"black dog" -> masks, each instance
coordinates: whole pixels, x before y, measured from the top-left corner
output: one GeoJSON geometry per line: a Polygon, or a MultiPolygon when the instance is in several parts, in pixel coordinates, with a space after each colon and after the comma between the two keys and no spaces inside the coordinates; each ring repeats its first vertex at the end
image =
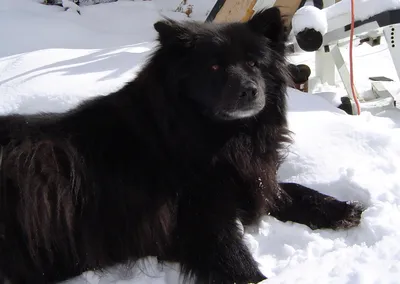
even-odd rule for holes
{"type": "Polygon", "coordinates": [[[282,149],[290,142],[287,126],[285,99],[287,72],[284,58],[285,38],[279,9],[271,8],[258,13],[247,23],[222,24],[162,21],[155,24],[160,44],[136,78],[116,93],[90,100],[67,112],[35,115],[12,115],[0,117],[1,206],[0,211],[0,273],[13,284],[32,283],[52,283],[71,278],[89,270],[101,271],[117,263],[134,264],[138,259],[148,256],[156,256],[161,260],[180,262],[184,279],[194,277],[198,283],[241,283],[258,282],[266,278],[259,270],[257,264],[243,242],[236,220],[240,219],[244,225],[254,223],[261,215],[270,214],[283,221],[295,221],[316,228],[346,228],[358,225],[362,210],[358,203],[345,203],[296,184],[278,184],[276,174],[283,157],[282,149]]]}

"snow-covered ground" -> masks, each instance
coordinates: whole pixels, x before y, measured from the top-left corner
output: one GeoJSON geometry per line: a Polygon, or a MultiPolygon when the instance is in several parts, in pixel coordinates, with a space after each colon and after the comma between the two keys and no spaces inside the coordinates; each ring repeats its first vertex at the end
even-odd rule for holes
{"type": "MultiPolygon", "coordinates": [[[[325,92],[320,96],[301,93],[289,88],[289,121],[295,140],[287,159],[279,172],[280,180],[301,183],[344,200],[359,200],[368,205],[360,227],[345,231],[335,232],[328,230],[313,231],[299,224],[283,223],[266,216],[258,227],[248,231],[245,237],[262,270],[269,279],[264,283],[347,283],[355,284],[400,283],[400,111],[389,110],[373,115],[364,111],[360,116],[348,116],[330,104],[331,97],[339,97],[345,93],[341,86],[326,86],[318,84],[313,87],[313,91],[325,92]]],[[[81,16],[72,11],[65,12],[62,7],[38,5],[39,0],[0,0],[0,113],[31,113],[39,111],[63,111],[72,107],[81,100],[92,96],[103,95],[120,87],[133,76],[154,45],[153,41],[156,35],[152,25],[162,14],[179,19],[187,18],[184,13],[172,12],[179,6],[180,0],[124,1],[113,3],[81,7],[81,16]]],[[[366,94],[370,88],[369,76],[387,76],[398,81],[386,44],[371,48],[363,45],[355,48],[355,77],[359,90],[366,94]]],[[[160,271],[152,259],[146,259],[147,270],[143,272],[135,271],[128,273],[137,275],[133,281],[125,277],[127,272],[115,271],[100,278],[92,273],[87,273],[70,283],[140,283],[177,284],[178,272],[175,265],[160,271]]],[[[214,0],[189,0],[193,5],[193,19],[204,19],[214,0]]],[[[291,61],[307,63],[313,68],[313,54],[299,54],[291,57],[291,61]]],[[[397,84],[392,84],[392,90],[400,90],[397,84]]]]}

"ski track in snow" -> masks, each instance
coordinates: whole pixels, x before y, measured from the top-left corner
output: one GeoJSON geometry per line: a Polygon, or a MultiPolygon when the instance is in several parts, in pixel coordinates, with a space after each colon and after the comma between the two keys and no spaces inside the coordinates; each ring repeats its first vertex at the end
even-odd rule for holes
{"type": "MultiPolygon", "coordinates": [[[[296,142],[289,148],[287,159],[279,171],[280,180],[298,182],[343,200],[359,200],[368,206],[359,227],[344,231],[318,230],[314,231],[302,225],[280,222],[266,215],[258,227],[248,228],[245,235],[246,241],[268,279],[265,283],[347,283],[355,284],[400,283],[400,112],[395,110],[389,110],[373,115],[365,111],[359,116],[349,116],[333,106],[344,92],[339,82],[336,86],[330,87],[318,84],[313,88],[320,95],[308,95],[289,88],[289,124],[296,142]]],[[[185,14],[172,12],[180,2],[172,0],[128,1],[81,7],[81,16],[72,11],[64,12],[63,8],[41,5],[35,0],[0,0],[0,114],[15,113],[31,113],[41,111],[64,111],[74,106],[83,99],[116,90],[133,77],[154,45],[155,34],[153,23],[164,15],[178,19],[186,19],[185,14]]],[[[90,272],[68,282],[72,284],[139,283],[173,284],[178,283],[179,271],[176,263],[160,269],[153,258],[144,259],[146,270],[121,271],[118,266],[102,277],[90,272]]],[[[355,67],[356,81],[361,92],[367,94],[370,87],[368,76],[383,75],[398,80],[385,45],[375,47],[361,46],[355,49],[355,67]]],[[[213,1],[194,0],[194,19],[203,19],[213,1]]],[[[313,70],[312,55],[303,54],[290,57],[293,62],[307,62],[313,70]]]]}

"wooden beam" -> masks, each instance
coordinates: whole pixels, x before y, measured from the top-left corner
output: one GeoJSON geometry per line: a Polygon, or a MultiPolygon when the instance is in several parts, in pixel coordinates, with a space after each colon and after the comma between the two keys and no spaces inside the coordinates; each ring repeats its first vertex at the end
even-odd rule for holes
{"type": "Polygon", "coordinates": [[[225,0],[225,2],[215,17],[213,22],[228,22],[243,21],[251,17],[252,13],[252,9],[257,1],[255,0],[225,0]]]}
{"type": "MultiPolygon", "coordinates": [[[[244,22],[249,20],[252,16],[254,12],[253,8],[257,2],[257,0],[217,0],[217,1],[207,18],[206,21],[225,22],[229,22],[240,21],[244,22]]],[[[273,6],[278,7],[283,15],[285,15],[285,25],[290,27],[291,20],[293,15],[298,8],[302,0],[276,0],[273,6]]]]}
{"type": "Polygon", "coordinates": [[[244,16],[242,19],[243,22],[245,22],[249,20],[252,16],[254,12],[254,10],[253,9],[257,1],[258,0],[253,0],[250,4],[250,6],[248,7],[244,16]]]}

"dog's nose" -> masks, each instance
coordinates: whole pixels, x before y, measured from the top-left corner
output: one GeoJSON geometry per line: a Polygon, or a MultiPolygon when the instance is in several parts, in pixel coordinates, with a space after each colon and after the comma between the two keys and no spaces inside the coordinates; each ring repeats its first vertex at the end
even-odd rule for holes
{"type": "Polygon", "coordinates": [[[245,97],[250,99],[255,97],[256,96],[258,92],[257,87],[253,84],[250,85],[242,88],[242,91],[240,95],[242,98],[246,98],[245,97]]]}

